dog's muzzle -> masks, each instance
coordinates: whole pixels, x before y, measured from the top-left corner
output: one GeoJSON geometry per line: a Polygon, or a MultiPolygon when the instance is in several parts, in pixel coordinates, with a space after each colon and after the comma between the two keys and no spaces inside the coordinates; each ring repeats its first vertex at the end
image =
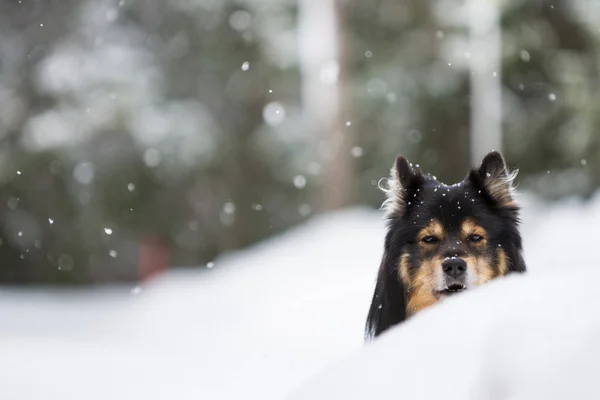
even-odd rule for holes
{"type": "Polygon", "coordinates": [[[457,257],[450,257],[445,259],[442,265],[443,276],[445,284],[441,294],[449,295],[461,292],[466,290],[467,266],[466,262],[462,259],[457,257]]]}

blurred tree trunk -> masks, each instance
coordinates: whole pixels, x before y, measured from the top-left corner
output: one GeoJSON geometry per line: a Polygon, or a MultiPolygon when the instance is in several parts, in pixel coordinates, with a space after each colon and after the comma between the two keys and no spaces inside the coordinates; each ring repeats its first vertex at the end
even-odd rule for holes
{"type": "Polygon", "coordinates": [[[346,47],[343,39],[346,31],[344,21],[344,6],[341,0],[299,0],[300,63],[303,77],[303,85],[302,92],[305,117],[309,130],[315,134],[315,140],[322,165],[321,186],[317,208],[322,211],[338,209],[347,206],[353,202],[353,165],[350,150],[353,142],[351,120],[344,117],[349,115],[345,92],[348,84],[347,59],[345,52],[346,47]]]}
{"type": "Polygon", "coordinates": [[[501,105],[502,95],[501,72],[501,33],[500,20],[501,6],[500,1],[490,1],[470,0],[466,3],[467,11],[467,21],[469,33],[471,113],[470,118],[470,158],[472,165],[478,165],[487,152],[493,150],[502,151],[502,112],[501,105]]]}

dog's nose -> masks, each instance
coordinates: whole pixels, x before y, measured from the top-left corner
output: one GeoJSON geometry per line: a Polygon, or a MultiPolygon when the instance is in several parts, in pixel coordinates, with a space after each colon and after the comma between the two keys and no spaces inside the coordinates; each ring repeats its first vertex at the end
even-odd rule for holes
{"type": "Polygon", "coordinates": [[[445,274],[455,279],[457,279],[464,275],[467,268],[466,262],[460,258],[450,258],[445,260],[442,264],[442,268],[445,274]]]}

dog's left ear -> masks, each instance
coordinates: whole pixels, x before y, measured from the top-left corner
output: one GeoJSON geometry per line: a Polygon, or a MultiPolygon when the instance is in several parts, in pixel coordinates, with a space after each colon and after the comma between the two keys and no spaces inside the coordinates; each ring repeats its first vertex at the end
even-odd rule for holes
{"type": "Polygon", "coordinates": [[[471,171],[470,178],[475,183],[500,207],[513,208],[517,206],[515,200],[513,183],[518,171],[509,172],[506,166],[504,159],[500,153],[496,151],[492,151],[485,156],[479,168],[471,171]]]}

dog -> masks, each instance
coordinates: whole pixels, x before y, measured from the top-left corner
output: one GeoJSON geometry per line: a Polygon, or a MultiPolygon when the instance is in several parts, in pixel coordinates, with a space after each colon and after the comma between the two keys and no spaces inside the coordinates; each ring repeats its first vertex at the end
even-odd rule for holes
{"type": "Polygon", "coordinates": [[[484,157],[479,168],[472,168],[462,181],[449,187],[430,175],[425,175],[416,169],[400,154],[396,159],[385,191],[387,197],[383,204],[387,225],[383,254],[365,327],[365,339],[372,339],[417,313],[447,298],[478,287],[493,279],[512,273],[521,273],[526,271],[519,228],[520,224],[519,207],[515,198],[514,180],[518,171],[509,172],[503,157],[499,152],[492,151],[484,157]]]}

